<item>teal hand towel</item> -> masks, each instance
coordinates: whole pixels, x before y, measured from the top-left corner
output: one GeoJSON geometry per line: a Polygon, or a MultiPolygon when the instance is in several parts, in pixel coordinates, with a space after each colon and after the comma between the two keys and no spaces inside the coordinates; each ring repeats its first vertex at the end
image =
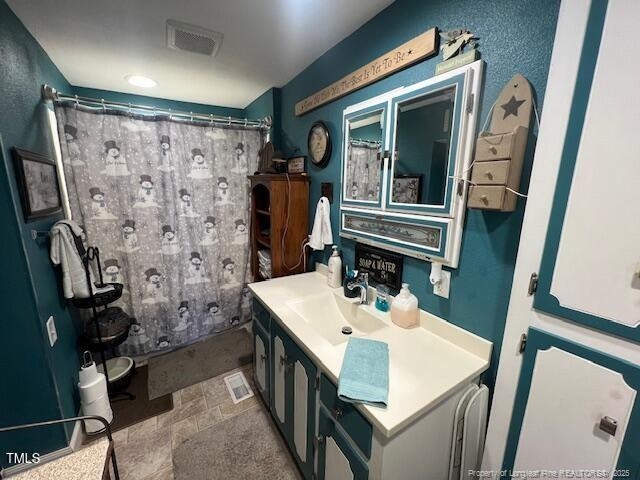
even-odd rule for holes
{"type": "Polygon", "coordinates": [[[339,377],[338,388],[338,395],[341,400],[352,403],[362,403],[379,407],[386,407],[388,401],[389,379],[389,360],[388,345],[383,342],[359,338],[349,338],[339,377]]]}

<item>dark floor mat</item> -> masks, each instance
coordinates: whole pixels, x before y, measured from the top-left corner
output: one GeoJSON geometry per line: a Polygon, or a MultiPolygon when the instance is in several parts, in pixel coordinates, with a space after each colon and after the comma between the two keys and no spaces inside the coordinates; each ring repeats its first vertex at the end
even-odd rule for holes
{"type": "MultiPolygon", "coordinates": [[[[114,396],[111,400],[111,405],[114,417],[111,428],[113,432],[120,430],[149,418],[156,416],[173,408],[173,399],[171,394],[164,395],[151,400],[149,399],[148,388],[148,366],[137,367],[130,384],[126,391],[136,396],[135,399],[131,400],[124,396],[114,396]]],[[[90,442],[105,434],[88,436],[87,442],[90,442]]]]}
{"type": "Polygon", "coordinates": [[[244,327],[232,331],[226,332],[160,356],[149,359],[149,392],[150,398],[154,398],[171,393],[242,366],[252,361],[252,336],[244,327]]]}

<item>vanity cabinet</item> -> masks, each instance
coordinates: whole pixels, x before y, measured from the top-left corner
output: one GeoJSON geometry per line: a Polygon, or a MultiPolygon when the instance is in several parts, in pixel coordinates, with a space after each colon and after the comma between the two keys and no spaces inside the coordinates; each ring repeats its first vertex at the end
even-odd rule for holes
{"type": "Polygon", "coordinates": [[[313,440],[315,432],[316,390],[317,368],[276,322],[271,322],[271,346],[272,350],[271,367],[273,381],[270,398],[272,415],[277,425],[281,431],[300,469],[306,478],[310,478],[313,472],[314,462],[313,440]]]}
{"type": "Polygon", "coordinates": [[[321,406],[319,412],[318,439],[318,470],[317,479],[322,480],[366,480],[369,476],[368,466],[355,449],[341,432],[331,415],[324,406],[321,406]]]}

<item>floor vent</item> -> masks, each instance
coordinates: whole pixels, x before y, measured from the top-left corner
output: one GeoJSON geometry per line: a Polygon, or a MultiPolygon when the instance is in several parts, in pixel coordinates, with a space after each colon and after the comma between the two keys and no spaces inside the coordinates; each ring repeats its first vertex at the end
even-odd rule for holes
{"type": "Polygon", "coordinates": [[[246,378],[242,372],[238,372],[224,377],[225,384],[234,404],[236,404],[254,395],[252,390],[247,382],[246,378]]]}
{"type": "Polygon", "coordinates": [[[213,57],[217,55],[223,39],[224,34],[195,26],[171,20],[167,20],[167,46],[171,49],[190,52],[209,56],[213,57]]]}

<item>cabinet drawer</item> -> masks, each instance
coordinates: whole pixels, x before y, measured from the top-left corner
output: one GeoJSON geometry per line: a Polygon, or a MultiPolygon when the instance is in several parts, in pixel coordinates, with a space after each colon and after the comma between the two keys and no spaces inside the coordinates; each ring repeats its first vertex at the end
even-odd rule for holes
{"type": "Polygon", "coordinates": [[[258,300],[254,298],[253,301],[253,317],[256,318],[263,328],[268,332],[270,331],[270,316],[269,312],[258,300]]]}
{"type": "Polygon", "coordinates": [[[478,162],[502,159],[507,159],[512,157],[513,146],[515,137],[513,133],[508,133],[504,134],[481,136],[477,139],[475,161],[478,162]]]}
{"type": "Polygon", "coordinates": [[[507,191],[505,186],[496,186],[474,185],[470,187],[468,202],[467,204],[469,208],[473,208],[489,210],[495,210],[510,211],[515,208],[515,195],[507,191]]]}
{"type": "Polygon", "coordinates": [[[472,183],[480,185],[505,185],[508,183],[510,160],[499,160],[501,161],[481,162],[474,164],[472,172],[471,181],[472,183]]]}
{"type": "Polygon", "coordinates": [[[354,405],[340,400],[337,395],[337,389],[329,379],[324,374],[321,376],[320,391],[320,397],[322,402],[333,417],[336,422],[339,423],[366,457],[370,458],[371,453],[372,435],[372,426],[356,408],[354,405]]]}

